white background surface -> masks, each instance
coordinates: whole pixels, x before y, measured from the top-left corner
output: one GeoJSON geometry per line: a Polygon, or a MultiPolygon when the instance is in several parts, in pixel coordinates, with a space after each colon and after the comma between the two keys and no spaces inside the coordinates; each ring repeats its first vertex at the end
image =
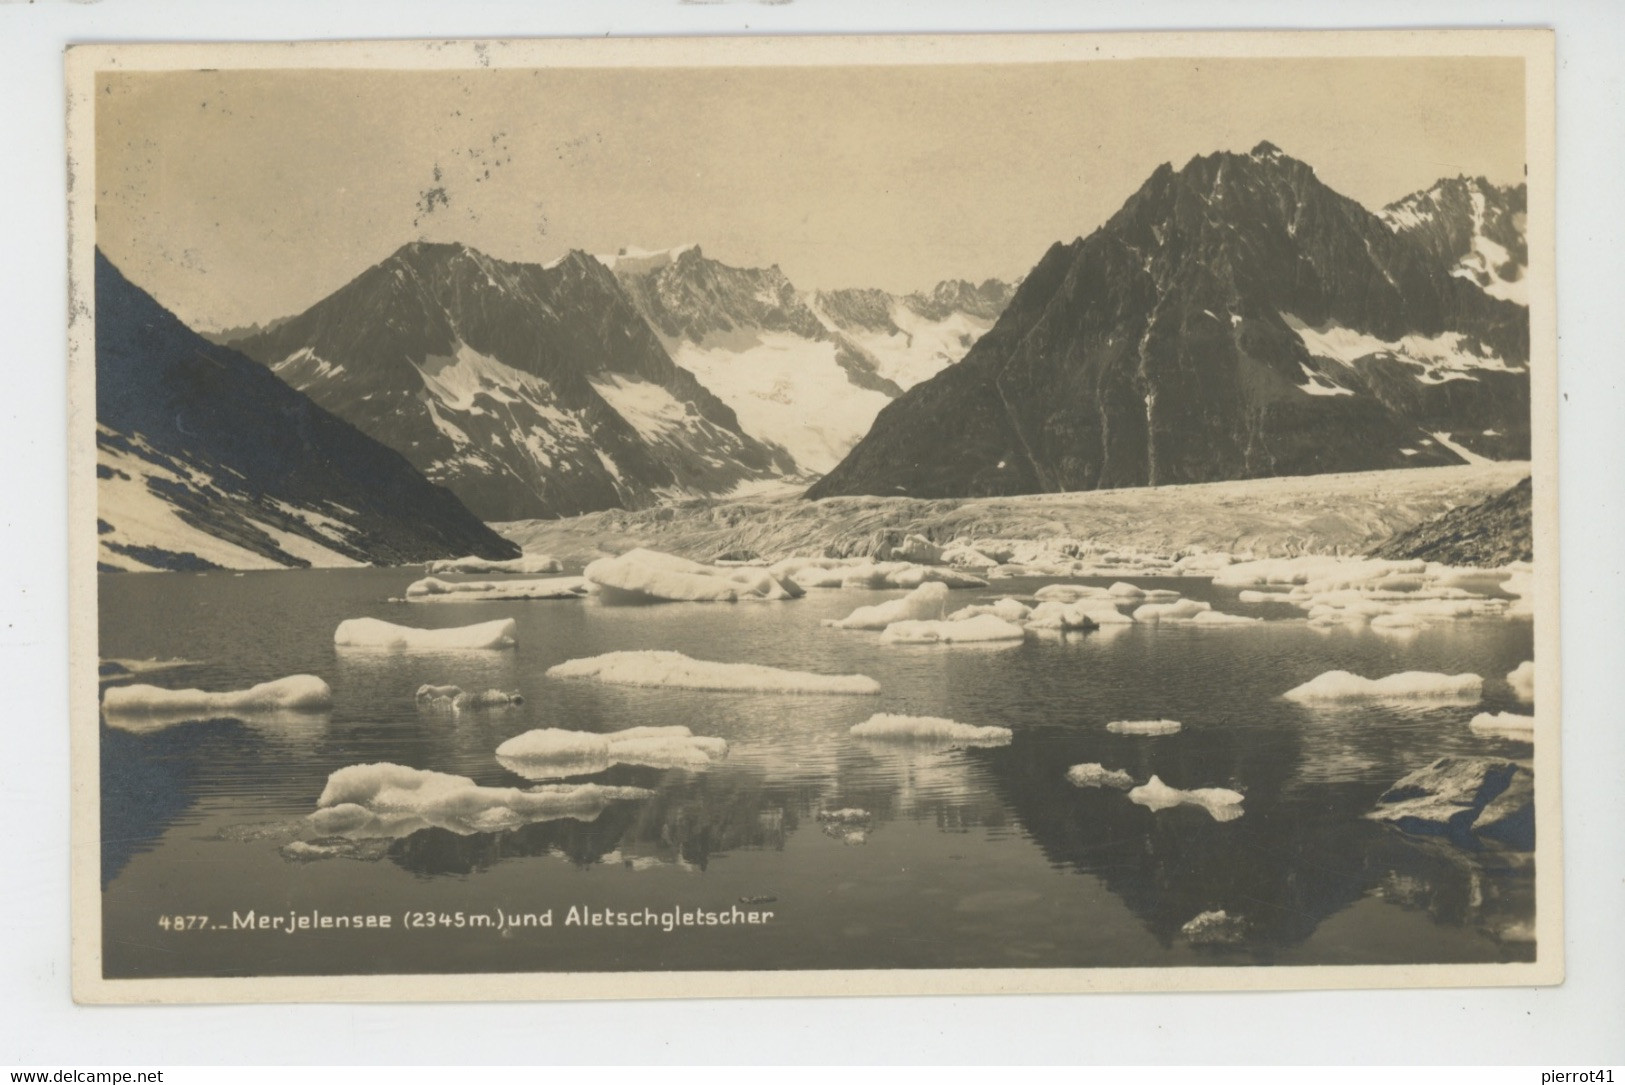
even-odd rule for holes
{"type": "Polygon", "coordinates": [[[1625,4],[1396,0],[1312,5],[1286,2],[903,2],[679,3],[674,0],[600,0],[596,3],[282,0],[272,3],[135,0],[25,4],[0,0],[0,382],[0,516],[0,680],[5,690],[0,795],[7,844],[0,901],[0,1065],[396,1062],[887,1061],[1540,1063],[1556,1067],[1625,1062],[1625,653],[1620,616],[1625,613],[1625,419],[1620,374],[1625,365],[1625,160],[1625,4]],[[1441,26],[1550,25],[1558,28],[1558,254],[1563,605],[1565,865],[1568,979],[1561,988],[1182,995],[538,1004],[79,1008],[69,1000],[65,398],[66,254],[61,49],[69,41],[437,37],[705,33],[1441,26]]]}

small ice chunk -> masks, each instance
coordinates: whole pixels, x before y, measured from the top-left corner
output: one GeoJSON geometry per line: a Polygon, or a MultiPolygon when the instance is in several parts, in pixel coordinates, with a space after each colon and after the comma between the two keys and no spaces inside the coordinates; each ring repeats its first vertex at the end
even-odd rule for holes
{"type": "Polygon", "coordinates": [[[1180,805],[1195,805],[1206,809],[1214,819],[1223,822],[1242,817],[1244,796],[1236,791],[1220,788],[1206,788],[1187,790],[1170,787],[1154,774],[1146,784],[1134,788],[1127,794],[1131,801],[1155,811],[1167,809],[1180,805]]]}
{"type": "Polygon", "coordinates": [[[1027,621],[1028,628],[1039,630],[1086,630],[1096,628],[1098,624],[1090,615],[1089,608],[1082,604],[1056,601],[1045,601],[1034,608],[1027,621]]]}
{"type": "Polygon", "coordinates": [[[332,773],[308,821],[319,834],[371,838],[400,838],[427,827],[439,827],[461,835],[505,831],[536,822],[569,818],[584,821],[594,820],[610,802],[649,798],[653,793],[645,789],[584,784],[528,789],[481,786],[468,778],[384,762],[348,766],[332,773]]]}
{"type": "Polygon", "coordinates": [[[1010,728],[999,726],[973,726],[942,718],[876,713],[865,722],[854,725],[850,730],[851,735],[864,738],[903,741],[943,742],[973,746],[1000,746],[1009,744],[1014,736],[1010,728]]]}
{"type": "Polygon", "coordinates": [[[129,719],[138,726],[156,719],[176,723],[236,713],[267,713],[285,711],[324,711],[332,706],[332,691],[325,681],[313,675],[295,675],[255,685],[245,690],[216,692],[193,689],[172,690],[149,685],[109,686],[104,695],[102,705],[110,725],[119,727],[122,720],[129,719]]]}
{"type": "Polygon", "coordinates": [[[1211,604],[1204,602],[1180,598],[1173,602],[1148,602],[1135,609],[1133,613],[1134,620],[1138,622],[1188,621],[1211,609],[1211,604]]]}
{"type": "Polygon", "coordinates": [[[866,823],[872,820],[872,814],[867,810],[849,807],[832,810],[822,810],[816,815],[819,821],[839,823],[843,824],[866,823]]]}
{"type": "Polygon", "coordinates": [[[1051,584],[1038,588],[1033,597],[1041,603],[1077,603],[1083,600],[1105,600],[1113,597],[1108,590],[1093,586],[1073,584],[1051,584]]]}
{"type": "Polygon", "coordinates": [[[883,643],[932,644],[979,643],[1022,640],[1025,636],[1024,628],[990,614],[986,614],[958,621],[942,620],[906,620],[889,624],[879,637],[883,643]]]}
{"type": "Polygon", "coordinates": [[[949,590],[945,583],[931,582],[920,585],[906,596],[881,603],[856,608],[847,618],[836,620],[826,619],[823,624],[834,628],[851,629],[882,630],[895,623],[912,620],[934,620],[942,618],[949,590]]]}
{"type": "Polygon", "coordinates": [[[1192,945],[1234,945],[1245,941],[1248,924],[1244,918],[1229,916],[1225,910],[1211,910],[1200,913],[1181,927],[1181,932],[1192,945]]]}
{"type": "Polygon", "coordinates": [[[1114,597],[1126,600],[1138,600],[1143,598],[1146,594],[1145,590],[1131,583],[1119,581],[1112,584],[1107,590],[1114,597]]]}
{"type": "Polygon", "coordinates": [[[561,572],[564,566],[551,555],[527,553],[516,559],[494,560],[471,556],[448,559],[432,560],[426,564],[425,571],[429,574],[497,574],[506,573],[535,575],[561,572]]]}
{"type": "Polygon", "coordinates": [[[1446,675],[1441,673],[1412,671],[1402,672],[1371,680],[1340,669],[1324,673],[1282,695],[1288,699],[1300,701],[1403,700],[1475,703],[1481,696],[1483,678],[1475,674],[1446,675]]]}
{"type": "Polygon", "coordinates": [[[1507,675],[1507,680],[1518,700],[1524,703],[1533,703],[1534,697],[1534,682],[1535,674],[1533,660],[1527,660],[1522,662],[1507,675]]]}
{"type": "Polygon", "coordinates": [[[510,617],[467,626],[438,629],[424,629],[398,625],[373,618],[357,618],[342,621],[335,631],[334,642],[337,647],[419,651],[502,649],[514,647],[516,641],[516,621],[510,617]]]}
{"type": "Polygon", "coordinates": [[[1262,619],[1255,617],[1239,615],[1210,610],[1199,612],[1190,619],[1190,624],[1199,625],[1250,625],[1260,623],[1262,619]]]}
{"type": "Polygon", "coordinates": [[[465,710],[508,706],[522,704],[524,699],[519,693],[490,689],[483,691],[465,691],[454,685],[438,685],[424,684],[415,692],[415,702],[422,708],[443,711],[459,712],[465,710]]]}
{"type": "Polygon", "coordinates": [[[948,615],[949,621],[962,621],[982,615],[989,614],[1008,622],[1021,622],[1031,613],[1031,608],[1013,598],[1005,597],[992,604],[975,604],[964,607],[948,615]]]}
{"type": "Polygon", "coordinates": [[[1285,593],[1278,591],[1259,591],[1245,588],[1238,593],[1239,602],[1251,604],[1279,604],[1296,605],[1297,600],[1285,593]]]}
{"type": "Polygon", "coordinates": [[[414,582],[407,587],[404,597],[407,602],[463,602],[582,598],[590,592],[593,585],[583,577],[561,577],[541,579],[514,579],[495,581],[446,581],[431,576],[414,582]]]}
{"type": "Polygon", "coordinates": [[[676,651],[617,651],[568,661],[549,668],[546,676],[556,678],[591,678],[610,684],[720,691],[871,695],[880,693],[880,685],[872,678],[858,674],[826,675],[752,664],[695,660],[676,651]]]}
{"type": "Polygon", "coordinates": [[[1109,732],[1120,734],[1153,736],[1173,734],[1181,731],[1182,725],[1179,721],[1165,719],[1154,720],[1129,720],[1109,722],[1106,727],[1109,732]]]}
{"type": "Polygon", "coordinates": [[[1476,732],[1510,736],[1532,741],[1535,722],[1534,716],[1505,712],[1498,713],[1480,713],[1474,716],[1470,722],[1470,729],[1476,732]]]}
{"type": "Polygon", "coordinates": [[[500,764],[530,779],[547,779],[602,771],[618,763],[658,768],[701,768],[727,755],[727,743],[719,738],[696,736],[684,725],[636,727],[604,734],[551,728],[528,731],[504,741],[495,751],[500,764]]]}
{"type": "Polygon", "coordinates": [[[1088,763],[1071,766],[1067,771],[1066,777],[1074,786],[1096,788],[1107,787],[1124,790],[1134,787],[1133,777],[1124,770],[1108,770],[1098,763],[1088,763]]]}
{"type": "Polygon", "coordinates": [[[778,600],[796,598],[805,593],[794,581],[781,581],[768,569],[743,567],[718,568],[657,551],[638,548],[615,557],[599,559],[585,567],[584,577],[600,587],[600,600],[609,603],[639,603],[671,601],[733,602],[748,599],[778,600]]]}

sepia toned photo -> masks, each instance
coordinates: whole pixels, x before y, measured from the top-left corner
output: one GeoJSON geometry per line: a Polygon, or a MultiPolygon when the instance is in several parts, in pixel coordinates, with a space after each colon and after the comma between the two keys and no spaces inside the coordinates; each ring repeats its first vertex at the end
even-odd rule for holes
{"type": "Polygon", "coordinates": [[[1543,31],[82,46],[69,50],[76,998],[93,1002],[636,997],[1541,984],[1562,980],[1551,37],[1543,31]]]}

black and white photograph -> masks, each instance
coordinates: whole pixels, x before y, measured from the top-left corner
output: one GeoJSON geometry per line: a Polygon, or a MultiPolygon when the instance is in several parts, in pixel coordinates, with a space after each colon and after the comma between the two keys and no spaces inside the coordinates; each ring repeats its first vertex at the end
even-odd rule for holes
{"type": "Polygon", "coordinates": [[[1562,981],[1551,34],[1508,31],[75,46],[68,54],[76,998],[87,1002],[434,999],[1524,985],[1562,981]]]}

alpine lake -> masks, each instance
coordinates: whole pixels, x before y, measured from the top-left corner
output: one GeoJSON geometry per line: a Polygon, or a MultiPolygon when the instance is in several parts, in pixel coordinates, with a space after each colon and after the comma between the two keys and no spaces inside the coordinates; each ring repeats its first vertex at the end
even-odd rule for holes
{"type": "MultiPolygon", "coordinates": [[[[1522,711],[1502,676],[1533,654],[1529,618],[1443,620],[1402,634],[1364,628],[1312,629],[1293,606],[1248,603],[1204,578],[1133,578],[1265,622],[1217,627],[1141,624],[1042,636],[999,647],[881,644],[877,634],[820,625],[902,591],[814,590],[794,601],[606,606],[591,600],[412,604],[396,602],[418,569],[358,569],[101,575],[101,657],[187,661],[136,681],[225,691],[292,674],[317,674],[333,688],[331,711],[218,718],[130,731],[100,722],[102,917],[107,978],[679,970],[1127,967],[1505,962],[1533,959],[1534,863],[1530,853],[1407,834],[1363,816],[1395,781],[1446,753],[1527,760],[1529,744],[1468,729],[1475,712],[1522,711]],[[650,797],[610,803],[594,820],[555,819],[483,834],[424,827],[404,836],[298,849],[330,773],[351,765],[388,762],[518,789],[536,785],[497,762],[502,741],[538,727],[600,732],[674,723],[727,741],[727,756],[699,770],[618,766],[579,779],[649,789],[650,797]],[[625,687],[545,676],[549,666],[574,658],[639,648],[879,680],[877,697],[625,687]],[[1372,677],[1410,669],[1484,676],[1478,705],[1363,703],[1313,707],[1282,699],[1283,691],[1336,668],[1372,677]],[[516,618],[516,648],[432,653],[335,649],[338,622],[363,615],[425,628],[516,618]],[[1243,815],[1223,822],[1191,804],[1154,810],[1113,789],[1073,786],[1067,768],[1092,762],[1181,788],[1225,787],[1244,793],[1243,815]],[[879,711],[1012,728],[1010,744],[988,748],[863,740],[848,730],[879,711]],[[413,693],[424,683],[520,692],[523,704],[455,713],[420,710],[413,693]],[[1109,720],[1180,720],[1179,733],[1156,736],[1110,733],[1109,720]],[[1218,909],[1235,922],[1231,938],[1192,938],[1185,925],[1218,909]],[[683,922],[682,914],[747,915],[732,923],[683,922]],[[337,928],[321,917],[374,918],[337,928]]],[[[1033,593],[1049,577],[952,592],[950,607],[1033,593]]]]}

